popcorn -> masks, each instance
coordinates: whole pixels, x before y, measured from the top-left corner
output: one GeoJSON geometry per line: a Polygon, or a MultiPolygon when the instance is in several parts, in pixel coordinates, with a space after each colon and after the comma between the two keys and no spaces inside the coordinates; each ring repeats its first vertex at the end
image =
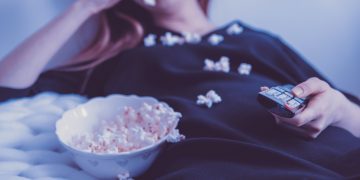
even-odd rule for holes
{"type": "Polygon", "coordinates": [[[204,70],[209,71],[214,71],[223,72],[227,73],[230,72],[230,62],[229,64],[230,59],[228,57],[222,56],[218,62],[215,62],[209,59],[205,59],[204,61],[205,67],[204,65],[204,70]]]}
{"type": "Polygon", "coordinates": [[[252,69],[252,65],[245,63],[241,63],[239,67],[238,66],[238,70],[239,74],[244,75],[250,75],[252,69]]]}
{"type": "Polygon", "coordinates": [[[168,32],[163,36],[162,35],[160,39],[162,43],[162,44],[166,46],[173,46],[177,44],[183,44],[184,40],[179,36],[173,35],[172,33],[168,32]]]}
{"type": "Polygon", "coordinates": [[[155,6],[156,4],[156,0],[144,0],[144,3],[149,6],[155,6]]]}
{"type": "Polygon", "coordinates": [[[237,35],[241,34],[244,30],[245,29],[238,24],[236,23],[232,25],[226,30],[229,35],[237,35]]]}
{"type": "Polygon", "coordinates": [[[147,47],[155,46],[156,44],[156,40],[157,36],[153,34],[151,34],[147,35],[144,39],[144,45],[147,47]]]}
{"type": "Polygon", "coordinates": [[[197,105],[205,105],[209,108],[211,108],[213,103],[210,99],[203,95],[199,95],[197,98],[197,102],[196,100],[197,105]]]}
{"type": "Polygon", "coordinates": [[[174,110],[165,104],[161,103],[150,104],[144,103],[140,108],[136,109],[129,107],[125,107],[112,119],[104,120],[95,126],[92,132],[84,133],[73,136],[69,144],[73,147],[82,151],[101,154],[113,154],[132,151],[138,149],[154,144],[162,139],[166,137],[168,142],[178,142],[184,139],[186,136],[181,135],[177,129],[175,129],[182,114],[172,111],[174,110]]]}
{"type": "Polygon", "coordinates": [[[224,39],[225,38],[221,35],[216,34],[212,34],[208,39],[208,41],[210,44],[215,46],[216,45],[220,44],[224,39]]]}
{"type": "Polygon", "coordinates": [[[185,32],[183,33],[182,34],[184,38],[186,43],[195,44],[199,43],[200,41],[201,43],[201,39],[202,39],[200,35],[196,33],[185,32]]]}
{"type": "Polygon", "coordinates": [[[130,173],[127,171],[125,171],[117,175],[118,180],[133,180],[133,178],[131,178],[130,173]]]}
{"type": "Polygon", "coordinates": [[[215,103],[220,103],[222,100],[220,96],[213,90],[210,90],[207,94],[206,96],[212,101],[215,103]]]}
{"type": "Polygon", "coordinates": [[[174,143],[180,142],[181,141],[185,139],[185,136],[181,134],[180,134],[178,129],[173,129],[169,134],[167,138],[167,142],[174,143]]]}
{"type": "Polygon", "coordinates": [[[214,90],[210,90],[205,96],[203,95],[199,95],[197,98],[197,102],[196,100],[197,105],[205,105],[209,108],[211,108],[213,104],[218,103],[219,103],[223,100],[222,99],[214,90]]]}

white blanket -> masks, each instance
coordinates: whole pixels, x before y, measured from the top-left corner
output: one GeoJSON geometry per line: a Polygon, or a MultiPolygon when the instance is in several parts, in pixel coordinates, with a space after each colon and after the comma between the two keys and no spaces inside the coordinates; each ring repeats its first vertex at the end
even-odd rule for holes
{"type": "Polygon", "coordinates": [[[53,93],[43,93],[31,98],[25,98],[14,100],[0,104],[0,180],[26,180],[30,179],[41,180],[57,180],[61,179],[86,180],[96,179],[83,172],[73,161],[72,156],[60,144],[55,134],[55,123],[61,116],[63,112],[80,104],[85,102],[86,98],[76,95],[61,95],[53,93]]]}

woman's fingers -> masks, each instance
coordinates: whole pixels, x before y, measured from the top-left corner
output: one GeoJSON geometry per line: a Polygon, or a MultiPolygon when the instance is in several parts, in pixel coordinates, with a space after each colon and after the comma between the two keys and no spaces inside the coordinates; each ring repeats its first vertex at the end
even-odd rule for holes
{"type": "Polygon", "coordinates": [[[298,97],[300,98],[304,98],[308,96],[313,95],[319,94],[324,92],[330,88],[329,84],[324,81],[323,81],[316,77],[313,77],[298,85],[292,89],[293,93],[298,97]]]}
{"type": "Polygon", "coordinates": [[[314,139],[318,137],[321,133],[327,126],[324,120],[322,119],[320,119],[314,120],[300,127],[295,126],[284,121],[282,120],[284,119],[275,116],[275,120],[278,125],[283,128],[288,130],[293,133],[302,137],[314,139]]]}
{"type": "Polygon", "coordinates": [[[286,118],[278,116],[274,114],[275,118],[277,124],[290,130],[301,136],[309,138],[315,138],[329,125],[328,122],[327,117],[326,119],[324,113],[325,111],[323,101],[325,97],[322,96],[324,95],[318,95],[311,100],[306,108],[301,112],[292,118],[286,118]]]}
{"type": "Polygon", "coordinates": [[[306,128],[301,127],[297,127],[287,123],[287,122],[282,121],[279,117],[275,117],[275,120],[277,124],[278,125],[283,128],[289,131],[294,134],[301,136],[301,137],[310,138],[310,135],[308,134],[312,133],[306,128]]]}
{"type": "Polygon", "coordinates": [[[269,90],[269,87],[265,86],[261,86],[263,87],[260,87],[260,91],[264,91],[269,90]]]}
{"type": "Polygon", "coordinates": [[[316,119],[318,119],[322,117],[326,109],[323,107],[326,107],[324,99],[321,94],[318,96],[313,98],[303,110],[303,111],[294,116],[292,119],[290,119],[293,123],[294,125],[299,127],[304,125],[316,119]]]}
{"type": "Polygon", "coordinates": [[[320,118],[318,119],[317,119],[308,123],[309,124],[304,125],[303,129],[307,129],[308,132],[308,136],[312,138],[314,138],[318,137],[321,132],[326,129],[328,125],[326,120],[324,118],[320,118]]]}
{"type": "Polygon", "coordinates": [[[278,119],[282,121],[297,127],[300,127],[312,121],[321,117],[323,110],[323,106],[321,102],[319,101],[317,97],[316,97],[310,101],[308,105],[299,113],[297,114],[292,118],[287,118],[278,116],[274,114],[278,119]]]}

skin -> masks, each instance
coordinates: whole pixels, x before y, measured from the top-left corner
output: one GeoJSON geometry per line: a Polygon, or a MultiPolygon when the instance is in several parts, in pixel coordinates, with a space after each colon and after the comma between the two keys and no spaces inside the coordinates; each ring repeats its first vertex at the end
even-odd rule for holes
{"type": "Polygon", "coordinates": [[[211,24],[209,20],[200,7],[197,1],[198,0],[157,0],[157,4],[154,7],[146,5],[142,0],[135,0],[138,4],[148,10],[152,15],[154,19],[156,24],[160,26],[174,31],[181,32],[191,32],[201,34],[199,35],[205,34],[216,28],[213,24],[211,24]]]}
{"type": "MultiPolygon", "coordinates": [[[[78,0],[62,14],[25,41],[0,62],[0,86],[20,89],[32,86],[51,59],[88,18],[96,14],[98,14],[122,1],[120,0],[78,0]]],[[[299,97],[311,97],[309,104],[303,111],[291,119],[279,117],[274,115],[277,123],[281,126],[292,126],[295,132],[307,137],[316,138],[327,126],[336,126],[345,129],[357,137],[360,137],[360,108],[356,105],[348,100],[343,94],[332,88],[325,82],[317,78],[310,78],[310,79],[298,85],[293,89],[293,93],[299,97]]],[[[199,6],[196,0],[157,0],[157,5],[153,7],[147,5],[141,0],[134,0],[140,5],[149,11],[152,15],[157,25],[179,32],[189,32],[201,34],[205,34],[215,28],[209,21],[199,6]]]]}

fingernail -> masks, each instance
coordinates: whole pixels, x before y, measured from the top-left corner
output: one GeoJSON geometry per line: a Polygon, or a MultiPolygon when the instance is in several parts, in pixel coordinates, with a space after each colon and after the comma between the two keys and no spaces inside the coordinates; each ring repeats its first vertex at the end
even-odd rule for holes
{"type": "Polygon", "coordinates": [[[295,95],[299,97],[302,93],[303,95],[303,89],[299,87],[296,87],[292,89],[292,90],[295,95]]]}
{"type": "Polygon", "coordinates": [[[269,89],[268,87],[264,86],[263,85],[260,89],[260,91],[265,91],[269,89]]]}

